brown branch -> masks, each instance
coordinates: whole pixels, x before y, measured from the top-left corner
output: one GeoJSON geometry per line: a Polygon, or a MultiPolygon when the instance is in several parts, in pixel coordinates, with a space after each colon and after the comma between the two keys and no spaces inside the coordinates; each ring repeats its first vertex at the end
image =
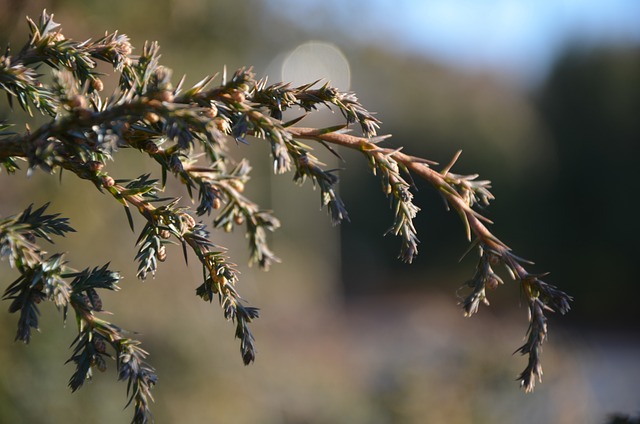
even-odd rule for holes
{"type": "MultiPolygon", "coordinates": [[[[429,183],[441,193],[445,198],[459,213],[463,215],[472,231],[481,242],[493,249],[500,252],[505,252],[510,250],[507,245],[494,236],[482,221],[488,220],[470,207],[468,203],[446,180],[447,170],[444,174],[436,171],[429,166],[431,162],[421,158],[405,154],[400,151],[376,146],[369,138],[355,136],[343,133],[329,132],[314,128],[291,127],[287,129],[293,137],[321,141],[361,151],[372,151],[380,155],[388,155],[396,161],[429,183]]],[[[527,275],[526,270],[519,265],[519,280],[527,275]]]]}

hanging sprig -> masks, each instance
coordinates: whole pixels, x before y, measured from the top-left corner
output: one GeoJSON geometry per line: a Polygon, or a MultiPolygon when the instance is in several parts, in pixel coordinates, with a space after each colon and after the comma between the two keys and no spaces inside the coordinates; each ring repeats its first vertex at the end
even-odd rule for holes
{"type": "Polygon", "coordinates": [[[50,301],[62,312],[65,322],[70,309],[74,312],[79,333],[72,344],[72,354],[69,360],[76,368],[69,382],[72,392],[78,389],[92,376],[93,370],[106,371],[108,359],[115,357],[120,380],[127,380],[130,401],[135,403],[135,415],[139,418],[137,422],[148,422],[151,418],[149,404],[152,399],[150,391],[157,380],[153,368],[143,362],[148,354],[139,347],[139,342],[126,336],[127,331],[95,315],[105,312],[99,290],[118,290],[119,273],[109,270],[107,265],[77,272],[69,268],[63,254],[56,254],[46,257],[46,252],[36,244],[37,239],[41,238],[53,243],[52,235],[62,236],[75,230],[69,226],[68,219],[46,213],[48,204],[34,210],[32,205],[20,214],[0,221],[0,258],[9,257],[10,264],[16,267],[20,275],[4,292],[3,299],[10,301],[9,312],[19,314],[17,333],[15,339],[27,343],[31,342],[32,330],[39,330],[39,307],[43,302],[50,301]],[[108,351],[108,345],[113,349],[114,357],[108,351]]]}
{"type": "MultiPolygon", "coordinates": [[[[459,157],[459,152],[450,163],[439,172],[432,169],[433,162],[405,154],[399,150],[379,147],[379,139],[369,139],[336,132],[328,132],[312,128],[289,128],[293,136],[341,146],[361,151],[368,160],[375,172],[380,173],[385,193],[399,193],[411,187],[404,179],[398,180],[396,169],[415,175],[425,180],[438,190],[448,204],[460,215],[470,240],[475,236],[472,247],[477,246],[480,252],[480,260],[473,278],[466,284],[472,288],[472,293],[461,302],[467,317],[477,312],[480,302],[487,304],[486,288],[494,289],[503,282],[494,271],[492,267],[502,264],[519,284],[528,301],[530,310],[528,340],[518,351],[529,356],[529,364],[519,378],[525,391],[533,390],[536,377],[540,378],[542,374],[540,361],[541,347],[546,337],[547,329],[544,311],[557,311],[563,314],[569,312],[571,297],[555,287],[542,281],[541,276],[529,273],[522,264],[532,264],[513,254],[509,247],[489,231],[484,223],[492,223],[473,208],[479,202],[486,205],[493,196],[489,191],[490,183],[486,181],[476,181],[477,175],[461,176],[448,172],[459,157]]],[[[417,210],[401,204],[396,210],[402,212],[399,220],[397,212],[393,229],[400,228],[403,236],[402,258],[412,258],[417,251],[412,249],[415,245],[410,238],[408,243],[405,235],[415,236],[414,228],[408,224],[417,210]]],[[[399,202],[405,199],[410,202],[413,198],[399,194],[399,202]]]]}

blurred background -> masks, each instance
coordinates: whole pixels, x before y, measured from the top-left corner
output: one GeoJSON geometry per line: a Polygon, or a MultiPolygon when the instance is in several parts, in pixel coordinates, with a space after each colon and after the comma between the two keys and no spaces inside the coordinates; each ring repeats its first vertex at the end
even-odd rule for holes
{"type": "MultiPolygon", "coordinates": [[[[82,268],[110,263],[124,275],[121,292],[104,297],[115,323],[136,332],[159,375],[154,411],[156,422],[283,423],[603,423],[612,413],[635,414],[640,411],[639,318],[636,293],[640,268],[636,244],[639,230],[636,175],[640,135],[640,4],[633,0],[587,1],[353,0],[248,0],[40,1],[0,0],[0,44],[20,48],[27,38],[26,14],[36,19],[44,8],[55,14],[67,37],[82,40],[116,30],[129,35],[138,52],[145,40],[158,40],[165,65],[192,84],[209,74],[251,65],[259,76],[299,83],[325,78],[344,90],[355,90],[363,104],[383,121],[382,133],[394,134],[387,144],[445,164],[460,148],[464,152],[453,172],[478,174],[494,183],[495,200],[485,214],[497,223],[491,227],[519,255],[535,261],[534,272],[552,272],[547,279],[575,297],[570,314],[549,317],[550,337],[544,351],[545,380],[532,395],[522,393],[514,380],[527,363],[512,352],[521,345],[527,326],[527,310],[514,283],[490,294],[491,306],[470,319],[463,318],[455,291],[474,273],[474,254],[458,262],[467,245],[458,217],[446,211],[440,198],[427,185],[418,183],[420,254],[412,266],[398,261],[399,239],[384,236],[393,214],[362,157],[345,152],[345,164],[326,156],[328,165],[343,168],[340,188],[352,221],[334,229],[309,183],[299,188],[291,183],[292,175],[271,176],[267,147],[260,141],[234,147],[233,156],[250,158],[254,170],[248,193],[283,221],[271,241],[282,262],[267,273],[246,266],[248,255],[243,234],[214,234],[214,241],[226,246],[242,272],[239,290],[251,304],[262,308],[262,316],[253,327],[259,351],[256,363],[244,368],[232,330],[216,304],[206,304],[194,296],[201,271],[185,267],[177,248],[152,281],[135,281],[135,239],[119,206],[85,182],[55,175],[0,174],[0,217],[17,213],[33,202],[53,201],[50,210],[68,217],[78,232],[48,248],[51,252],[68,251],[71,266],[82,268]]],[[[43,305],[41,331],[28,347],[13,341],[17,317],[8,313],[6,301],[0,316],[0,423],[128,422],[132,411],[125,409],[125,384],[117,382],[113,367],[73,395],[64,389],[73,367],[65,364],[76,330],[50,305],[43,305]]],[[[108,171],[116,178],[131,178],[157,169],[134,152],[123,151],[108,171]]],[[[5,260],[0,265],[2,285],[9,285],[16,275],[5,260]]],[[[0,118],[10,116],[6,101],[1,100],[0,118]]],[[[327,124],[343,122],[337,114],[327,124]]]]}

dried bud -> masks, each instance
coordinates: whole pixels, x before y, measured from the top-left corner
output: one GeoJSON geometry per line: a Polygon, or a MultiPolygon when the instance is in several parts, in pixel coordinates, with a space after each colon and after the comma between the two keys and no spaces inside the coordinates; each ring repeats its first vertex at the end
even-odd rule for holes
{"type": "Polygon", "coordinates": [[[66,103],[70,108],[74,109],[81,108],[85,108],[87,104],[87,101],[85,97],[79,94],[75,94],[68,98],[66,103]]]}
{"type": "Polygon", "coordinates": [[[219,116],[213,119],[217,129],[223,133],[228,134],[232,133],[231,132],[231,127],[229,123],[225,118],[219,116]]]}
{"type": "Polygon", "coordinates": [[[50,44],[55,44],[53,43],[64,41],[65,39],[64,35],[60,32],[58,32],[52,36],[50,40],[50,44]]]}
{"type": "Polygon", "coordinates": [[[158,99],[163,102],[172,102],[174,98],[173,92],[172,92],[168,90],[163,90],[158,92],[155,96],[158,99]]]}
{"type": "Polygon", "coordinates": [[[102,177],[102,183],[105,188],[112,187],[115,185],[115,182],[113,178],[109,176],[106,175],[102,177]]]}
{"type": "Polygon", "coordinates": [[[241,103],[245,102],[246,98],[244,92],[243,92],[239,90],[234,90],[230,93],[232,98],[235,102],[241,103]]]}
{"type": "Polygon", "coordinates": [[[233,180],[229,180],[229,184],[232,188],[241,193],[244,191],[245,186],[243,182],[237,179],[231,179],[233,180]]]}
{"type": "Polygon", "coordinates": [[[120,54],[127,56],[131,55],[133,51],[133,48],[129,41],[121,41],[116,45],[116,49],[119,50],[120,54]]]}
{"type": "Polygon", "coordinates": [[[164,245],[161,245],[157,251],[156,254],[157,259],[161,262],[163,262],[165,261],[167,257],[166,248],[164,245]]]}
{"type": "Polygon", "coordinates": [[[173,97],[174,99],[173,92],[174,91],[165,90],[163,91],[161,91],[159,96],[158,97],[164,102],[169,102],[169,103],[173,102],[173,97]]]}
{"type": "Polygon", "coordinates": [[[494,290],[498,287],[500,283],[498,279],[493,276],[490,276],[486,281],[485,286],[489,289],[494,290]]]}
{"type": "Polygon", "coordinates": [[[186,213],[181,213],[180,216],[182,222],[190,229],[194,228],[196,226],[196,222],[194,218],[190,215],[186,213]]]}
{"type": "Polygon", "coordinates": [[[151,112],[147,112],[145,115],[145,120],[151,124],[153,124],[159,122],[160,118],[156,113],[151,112]]]}
{"type": "Polygon", "coordinates": [[[99,78],[96,78],[91,81],[91,85],[94,90],[100,92],[104,90],[104,85],[103,81],[99,78]]]}
{"type": "Polygon", "coordinates": [[[216,117],[218,112],[217,107],[214,105],[210,108],[205,109],[202,113],[205,117],[212,119],[216,117]]]}

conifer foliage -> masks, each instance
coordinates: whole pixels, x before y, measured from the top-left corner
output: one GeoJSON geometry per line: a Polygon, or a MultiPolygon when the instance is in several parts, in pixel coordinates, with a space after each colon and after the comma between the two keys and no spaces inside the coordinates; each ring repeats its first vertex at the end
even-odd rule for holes
{"type": "MultiPolygon", "coordinates": [[[[159,64],[159,44],[146,42],[137,56],[128,36],[114,32],[94,40],[76,41],[66,38],[52,16],[44,11],[37,22],[28,18],[30,38],[18,52],[7,49],[0,59],[0,87],[11,105],[45,117],[46,123],[19,131],[8,122],[0,122],[0,168],[12,175],[22,167],[32,172],[59,173],[65,171],[94,185],[98,191],[111,196],[124,210],[130,227],[135,232],[133,214],[141,214],[145,223],[137,239],[138,279],[154,275],[169,253],[168,244],[178,244],[186,261],[191,251],[202,269],[202,281],[195,294],[206,302],[218,301],[225,319],[233,323],[243,362],[248,365],[256,358],[255,341],[249,325],[259,316],[259,309],[248,305],[238,292],[238,272],[223,248],[213,243],[211,231],[244,229],[249,244],[250,262],[266,270],[278,259],[268,244],[268,235],[280,226],[278,219],[243,194],[252,168],[246,160],[235,161],[227,154],[229,143],[269,143],[274,174],[293,173],[293,180],[301,185],[308,179],[319,189],[321,201],[334,225],[350,218],[337,190],[338,176],[311,153],[313,143],[340,157],[340,149],[359,150],[381,183],[383,194],[389,198],[395,215],[388,232],[400,238],[399,258],[409,264],[417,254],[419,241],[413,221],[420,209],[414,203],[414,178],[426,179],[460,217],[472,249],[480,253],[474,276],[466,283],[470,293],[460,302],[466,316],[475,314],[481,303],[488,305],[487,293],[504,283],[495,270],[502,265],[523,292],[530,314],[526,343],[516,351],[528,357],[528,365],[519,377],[522,387],[529,392],[542,375],[541,350],[547,335],[546,311],[568,312],[571,297],[526,269],[531,263],[517,256],[487,228],[490,221],[477,211],[477,205],[487,206],[492,199],[489,181],[478,180],[478,175],[458,175],[451,171],[459,155],[439,170],[436,163],[384,146],[387,135],[377,135],[381,122],[361,105],[353,93],[340,91],[318,80],[298,87],[256,79],[250,68],[240,69],[232,75],[208,76],[192,87],[184,87],[184,79],[174,82],[171,70],[159,64]],[[118,150],[133,149],[157,162],[159,176],[143,174],[132,180],[119,179],[108,173],[108,163],[118,160],[118,150]],[[323,106],[340,112],[344,122],[328,128],[311,128],[299,126],[305,116],[323,106]],[[180,205],[177,197],[162,197],[167,179],[175,178],[197,205],[194,211],[180,205]],[[118,83],[115,92],[103,96],[105,76],[96,70],[98,61],[109,64],[118,83]],[[299,111],[299,118],[283,122],[284,110],[299,111]]],[[[147,352],[123,329],[106,320],[100,293],[118,290],[119,273],[111,270],[108,264],[77,271],[68,266],[63,253],[47,254],[40,244],[74,231],[67,219],[49,211],[48,205],[28,207],[20,213],[0,219],[0,255],[20,276],[5,288],[3,298],[18,318],[16,340],[30,343],[33,329],[39,328],[39,304],[50,300],[63,315],[75,318],[78,334],[72,344],[70,362],[76,367],[68,383],[72,391],[79,389],[95,370],[103,371],[113,359],[121,381],[125,381],[135,423],[150,422],[151,391],[157,380],[153,367],[146,362],[147,352]]]]}

